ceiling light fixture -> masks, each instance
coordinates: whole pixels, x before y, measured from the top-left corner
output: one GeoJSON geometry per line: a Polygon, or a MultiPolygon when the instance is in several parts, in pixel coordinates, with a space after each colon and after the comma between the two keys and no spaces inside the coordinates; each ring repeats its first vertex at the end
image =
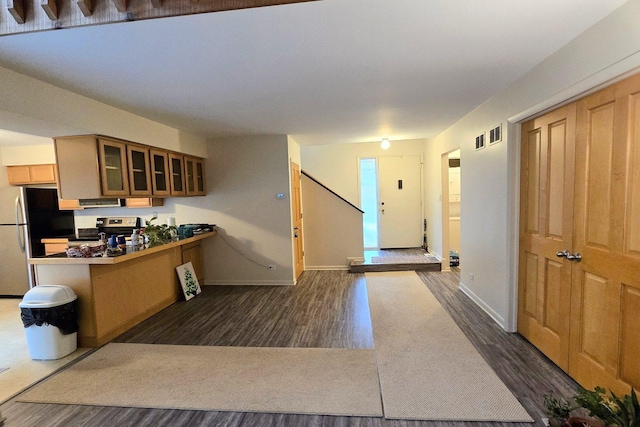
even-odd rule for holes
{"type": "Polygon", "coordinates": [[[390,143],[388,139],[389,138],[383,138],[381,144],[381,148],[386,150],[387,149],[390,147],[390,143]]]}

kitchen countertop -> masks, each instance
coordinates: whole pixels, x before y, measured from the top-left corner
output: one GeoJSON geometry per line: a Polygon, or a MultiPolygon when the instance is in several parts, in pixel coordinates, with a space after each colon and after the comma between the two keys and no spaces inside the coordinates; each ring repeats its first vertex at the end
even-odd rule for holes
{"type": "Polygon", "coordinates": [[[124,262],[144,256],[198,241],[216,235],[217,231],[212,231],[175,241],[170,242],[162,245],[150,247],[141,245],[137,246],[133,246],[127,245],[126,252],[122,255],[103,257],[81,258],[83,257],[67,257],[65,253],[39,257],[35,257],[28,260],[29,264],[38,265],[56,265],[93,264],[97,265],[102,264],[116,264],[124,262]]]}

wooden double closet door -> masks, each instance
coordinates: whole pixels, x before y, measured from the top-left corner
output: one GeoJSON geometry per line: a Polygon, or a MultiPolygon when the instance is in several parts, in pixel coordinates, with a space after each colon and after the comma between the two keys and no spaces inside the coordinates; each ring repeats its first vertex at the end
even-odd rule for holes
{"type": "Polygon", "coordinates": [[[640,75],[636,75],[522,125],[518,329],[520,333],[585,388],[592,389],[597,385],[628,395],[631,386],[640,390],[640,75]]]}

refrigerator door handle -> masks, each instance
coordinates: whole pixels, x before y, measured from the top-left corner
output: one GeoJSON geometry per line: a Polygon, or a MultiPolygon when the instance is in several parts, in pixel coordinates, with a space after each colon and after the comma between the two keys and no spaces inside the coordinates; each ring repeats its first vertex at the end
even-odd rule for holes
{"type": "Polygon", "coordinates": [[[25,253],[26,247],[25,235],[21,231],[21,227],[20,214],[22,210],[21,196],[17,196],[15,200],[15,208],[16,226],[17,238],[19,246],[22,252],[25,253]]]}

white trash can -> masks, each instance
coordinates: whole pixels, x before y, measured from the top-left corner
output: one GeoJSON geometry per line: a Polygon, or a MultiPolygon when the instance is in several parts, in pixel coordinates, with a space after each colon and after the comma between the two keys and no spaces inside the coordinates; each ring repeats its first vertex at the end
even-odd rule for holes
{"type": "Polygon", "coordinates": [[[33,288],[27,292],[19,305],[31,358],[35,360],[48,360],[59,359],[71,353],[77,349],[77,333],[78,329],[77,310],[77,297],[73,290],[67,286],[53,285],[41,285],[33,288]]]}

